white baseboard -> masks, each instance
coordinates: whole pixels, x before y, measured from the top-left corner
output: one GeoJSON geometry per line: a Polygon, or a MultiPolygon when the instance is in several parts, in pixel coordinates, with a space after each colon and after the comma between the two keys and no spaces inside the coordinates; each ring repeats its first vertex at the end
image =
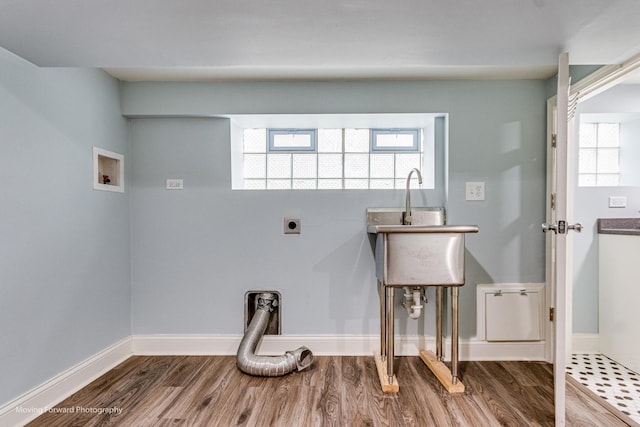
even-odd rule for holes
{"type": "Polygon", "coordinates": [[[88,384],[132,355],[131,335],[103,350],[75,366],[63,372],[14,400],[0,407],[0,426],[21,426],[32,420],[55,405],[88,384]]]}
{"type": "MultiPolygon", "coordinates": [[[[278,355],[303,345],[308,347],[316,356],[335,355],[371,355],[379,350],[379,335],[288,335],[272,336],[268,335],[263,337],[256,353],[263,355],[278,355]]],[[[133,353],[137,355],[235,355],[241,340],[242,335],[133,335],[133,353]]],[[[478,340],[461,339],[459,346],[460,360],[545,360],[545,341],[527,342],[490,342],[478,340]]],[[[435,350],[435,337],[401,336],[396,339],[395,354],[399,356],[417,356],[422,349],[435,350]]],[[[446,339],[443,344],[446,358],[450,353],[450,340],[446,339]]]]}
{"type": "Polygon", "coordinates": [[[574,333],[572,337],[572,354],[597,354],[601,353],[600,345],[599,334],[582,334],[574,333]]]}
{"type": "MultiPolygon", "coordinates": [[[[235,355],[243,335],[133,335],[133,352],[137,355],[235,355]]],[[[264,335],[255,352],[262,355],[277,355],[304,345],[310,348],[315,355],[371,355],[378,346],[377,337],[357,335],[264,335]]]]}
{"type": "MultiPolygon", "coordinates": [[[[77,365],[58,375],[0,408],[0,426],[22,426],[67,397],[88,384],[132,355],[235,355],[242,337],[241,335],[162,335],[136,335],[130,336],[116,343],[77,365]]],[[[288,335],[272,336],[268,335],[263,337],[257,351],[261,355],[279,355],[303,345],[309,347],[315,356],[373,355],[379,350],[379,335],[288,335]]],[[[545,342],[490,342],[473,339],[461,339],[459,345],[459,353],[461,361],[472,360],[476,361],[489,360],[545,360],[545,342]]],[[[435,337],[401,336],[396,339],[395,354],[399,356],[417,356],[422,349],[435,351],[435,337]]],[[[443,343],[445,358],[450,358],[450,340],[445,339],[443,343]]]]}

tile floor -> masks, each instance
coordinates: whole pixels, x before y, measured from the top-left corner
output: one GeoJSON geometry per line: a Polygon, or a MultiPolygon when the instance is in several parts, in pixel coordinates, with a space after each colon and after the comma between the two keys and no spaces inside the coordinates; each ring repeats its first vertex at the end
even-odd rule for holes
{"type": "Polygon", "coordinates": [[[567,372],[575,379],[635,421],[640,423],[640,374],[630,370],[605,356],[600,354],[573,354],[571,363],[567,365],[567,372]]]}

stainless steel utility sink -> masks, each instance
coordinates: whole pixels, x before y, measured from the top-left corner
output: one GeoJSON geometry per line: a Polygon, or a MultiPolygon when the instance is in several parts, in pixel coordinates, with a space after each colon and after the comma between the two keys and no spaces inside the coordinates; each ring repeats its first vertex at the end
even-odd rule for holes
{"type": "Polygon", "coordinates": [[[412,211],[412,225],[403,225],[402,220],[404,209],[398,208],[367,208],[367,232],[376,236],[375,251],[376,273],[378,280],[386,286],[460,286],[464,284],[464,261],[465,233],[478,233],[478,227],[474,225],[445,225],[445,213],[443,208],[426,208],[414,207],[412,211]]]}

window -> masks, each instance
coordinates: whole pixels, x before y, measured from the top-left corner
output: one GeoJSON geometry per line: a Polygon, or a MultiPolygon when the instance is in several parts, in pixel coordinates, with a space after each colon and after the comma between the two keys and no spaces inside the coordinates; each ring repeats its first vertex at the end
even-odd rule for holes
{"type": "Polygon", "coordinates": [[[269,151],[315,151],[316,147],[317,131],[316,129],[268,129],[267,131],[268,145],[269,151]]]}
{"type": "Polygon", "coordinates": [[[385,189],[404,188],[409,171],[414,168],[423,169],[424,155],[423,130],[418,128],[396,129],[353,129],[349,128],[317,129],[275,129],[253,128],[243,130],[243,189],[385,189]]]}
{"type": "Polygon", "coordinates": [[[619,123],[594,123],[584,122],[580,124],[579,136],[578,175],[578,185],[582,187],[599,186],[618,186],[620,177],[619,157],[620,157],[619,123]]]}
{"type": "Polygon", "coordinates": [[[371,151],[418,151],[419,147],[419,139],[420,129],[371,129],[371,151]]]}

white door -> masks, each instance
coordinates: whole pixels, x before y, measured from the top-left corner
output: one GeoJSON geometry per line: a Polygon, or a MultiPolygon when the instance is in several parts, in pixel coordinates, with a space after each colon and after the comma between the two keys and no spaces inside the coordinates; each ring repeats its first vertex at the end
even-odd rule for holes
{"type": "Polygon", "coordinates": [[[550,305],[555,311],[550,335],[546,336],[554,345],[547,357],[554,362],[554,375],[556,426],[565,426],[566,362],[570,354],[571,326],[570,318],[571,296],[571,265],[569,257],[570,237],[566,233],[573,229],[580,232],[581,224],[569,225],[566,217],[572,215],[569,203],[571,199],[567,168],[569,164],[567,154],[572,141],[569,130],[573,128],[571,116],[576,104],[598,94],[619,83],[633,72],[640,69],[640,54],[633,57],[621,64],[603,67],[571,87],[568,66],[568,54],[562,53],[559,60],[557,99],[548,102],[548,123],[551,130],[549,140],[556,142],[548,144],[547,175],[547,223],[542,227],[548,231],[547,244],[546,280],[551,298],[550,305]]]}
{"type": "Polygon", "coordinates": [[[568,159],[570,109],[569,102],[570,79],[567,52],[559,56],[557,95],[555,112],[552,116],[553,137],[548,162],[549,170],[547,223],[543,225],[543,231],[547,232],[547,248],[549,252],[547,270],[547,278],[552,296],[551,305],[554,311],[552,327],[553,336],[554,392],[556,426],[565,426],[565,402],[566,382],[565,378],[568,348],[568,342],[570,325],[568,313],[569,285],[567,278],[568,247],[567,233],[572,230],[580,231],[580,224],[569,224],[567,220],[567,210],[568,175],[567,171],[568,159]]]}

